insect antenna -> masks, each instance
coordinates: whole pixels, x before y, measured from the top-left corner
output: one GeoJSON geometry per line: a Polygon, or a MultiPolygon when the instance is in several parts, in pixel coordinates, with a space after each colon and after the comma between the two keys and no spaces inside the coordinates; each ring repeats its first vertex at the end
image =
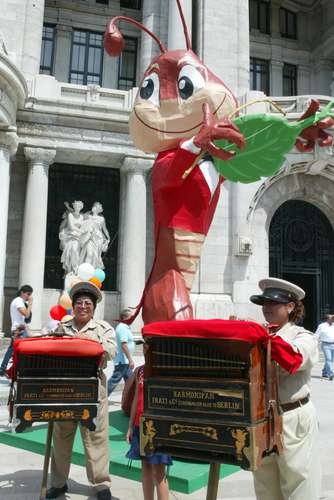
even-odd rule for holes
{"type": "Polygon", "coordinates": [[[133,19],[126,16],[115,16],[107,25],[106,30],[104,36],[104,46],[107,53],[111,56],[118,56],[122,53],[125,44],[123,35],[115,24],[121,21],[127,22],[134,25],[141,30],[145,31],[148,35],[152,37],[158,45],[161,53],[167,52],[167,48],[166,48],[158,37],[141,23],[133,19]]]}

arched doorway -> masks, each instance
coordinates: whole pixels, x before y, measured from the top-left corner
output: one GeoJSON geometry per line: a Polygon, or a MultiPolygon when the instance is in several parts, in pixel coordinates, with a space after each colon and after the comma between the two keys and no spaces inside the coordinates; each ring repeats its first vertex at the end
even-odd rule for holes
{"type": "Polygon", "coordinates": [[[278,208],[271,221],[269,233],[269,264],[270,276],[281,278],[291,281],[302,287],[306,292],[305,300],[306,314],[304,326],[313,332],[326,313],[334,313],[334,231],[328,219],[320,210],[310,203],[298,200],[292,200],[284,203],[278,208]]]}

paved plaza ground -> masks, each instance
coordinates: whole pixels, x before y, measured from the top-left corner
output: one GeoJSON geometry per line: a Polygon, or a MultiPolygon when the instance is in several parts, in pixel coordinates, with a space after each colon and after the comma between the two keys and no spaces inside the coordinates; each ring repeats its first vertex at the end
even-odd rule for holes
{"type": "MultiPolygon", "coordinates": [[[[39,493],[43,463],[43,456],[2,444],[0,444],[0,500],[35,500],[39,498],[39,493]]],[[[320,454],[323,470],[323,477],[322,500],[334,500],[334,381],[321,380],[321,362],[313,369],[312,380],[312,398],[318,410],[320,425],[320,454]]],[[[218,500],[250,500],[255,498],[252,483],[252,476],[250,472],[239,471],[220,481],[218,500]]],[[[61,498],[61,500],[89,500],[95,498],[87,481],[84,468],[72,464],[70,475],[69,487],[70,492],[61,498]]],[[[118,477],[112,476],[112,493],[122,500],[142,500],[141,483],[118,477]]],[[[8,417],[6,405],[9,384],[6,379],[0,377],[0,432],[8,431],[8,417]]],[[[187,495],[171,491],[170,500],[206,500],[206,487],[191,494],[187,495]]],[[[113,393],[112,401],[109,407],[111,412],[120,409],[120,389],[113,393]]],[[[135,356],[136,365],[142,363],[142,355],[135,356]]],[[[108,376],[112,372],[113,366],[110,362],[107,369],[108,376]]]]}

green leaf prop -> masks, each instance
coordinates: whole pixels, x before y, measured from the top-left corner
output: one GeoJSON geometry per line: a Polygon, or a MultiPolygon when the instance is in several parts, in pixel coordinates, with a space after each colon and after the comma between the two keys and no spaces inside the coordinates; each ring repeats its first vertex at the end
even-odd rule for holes
{"type": "Polygon", "coordinates": [[[265,114],[258,114],[242,116],[232,120],[246,139],[246,145],[243,150],[239,150],[235,144],[230,143],[226,140],[214,141],[217,146],[227,151],[235,151],[236,153],[232,159],[225,161],[215,157],[213,159],[215,167],[219,173],[227,179],[235,182],[250,183],[261,179],[261,177],[266,177],[272,175],[279,170],[285,160],[285,156],[293,147],[297,138],[304,129],[327,117],[334,118],[334,114],[331,111],[334,105],[334,99],[320,112],[303,120],[289,123],[285,117],[277,116],[272,116],[265,114]]]}

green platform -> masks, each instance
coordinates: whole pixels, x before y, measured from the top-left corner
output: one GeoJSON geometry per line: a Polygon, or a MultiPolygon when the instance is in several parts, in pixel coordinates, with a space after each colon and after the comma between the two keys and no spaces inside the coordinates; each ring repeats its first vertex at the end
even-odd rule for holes
{"type": "MultiPolygon", "coordinates": [[[[128,426],[128,418],[120,411],[109,413],[110,430],[109,434],[111,459],[110,464],[110,470],[111,474],[133,480],[141,481],[141,461],[133,461],[130,470],[128,466],[128,460],[125,455],[129,447],[125,440],[125,436],[128,426]]],[[[179,492],[189,494],[207,485],[208,479],[209,465],[205,464],[197,464],[178,461],[174,460],[169,472],[169,481],[170,489],[179,492]]],[[[45,444],[46,440],[47,425],[33,427],[22,433],[0,432],[0,442],[7,445],[44,455],[45,444]]],[[[85,461],[83,447],[79,433],[77,433],[74,444],[72,458],[72,463],[78,465],[85,466],[85,461]]],[[[221,478],[225,477],[239,470],[238,467],[227,465],[221,465],[221,478]]]]}

